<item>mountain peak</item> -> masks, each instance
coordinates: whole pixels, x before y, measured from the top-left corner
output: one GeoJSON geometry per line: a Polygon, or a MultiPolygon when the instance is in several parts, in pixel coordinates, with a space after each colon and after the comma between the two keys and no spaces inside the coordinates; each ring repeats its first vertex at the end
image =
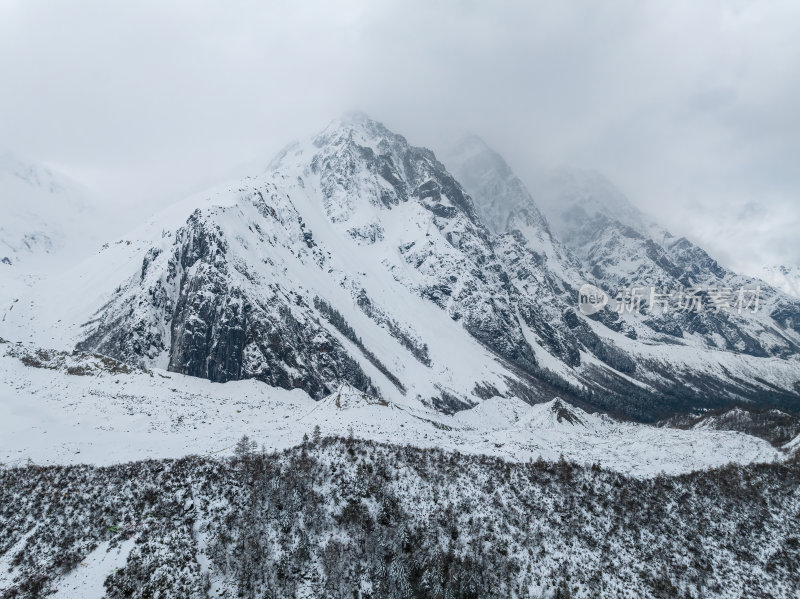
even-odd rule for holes
{"type": "Polygon", "coordinates": [[[375,123],[374,119],[373,119],[363,111],[354,110],[345,112],[338,120],[339,122],[353,126],[362,126],[369,123],[375,123]]]}
{"type": "Polygon", "coordinates": [[[376,148],[379,142],[386,139],[401,141],[405,143],[405,138],[391,131],[382,123],[371,118],[363,112],[348,112],[331,122],[320,134],[316,136],[313,142],[318,149],[328,145],[338,145],[343,142],[352,141],[362,146],[376,148]]]}
{"type": "Polygon", "coordinates": [[[589,424],[588,414],[558,397],[555,397],[549,401],[532,406],[526,416],[521,422],[521,427],[537,430],[544,430],[558,428],[563,430],[575,426],[588,428],[589,424]]]}
{"type": "Polygon", "coordinates": [[[378,128],[386,129],[381,123],[373,119],[364,112],[356,111],[350,111],[344,113],[339,117],[331,121],[322,133],[337,131],[348,130],[374,130],[378,128]]]}
{"type": "Polygon", "coordinates": [[[536,190],[538,199],[556,233],[564,240],[570,238],[571,228],[577,218],[582,222],[616,221],[642,234],[646,233],[646,226],[642,214],[610,180],[596,170],[571,167],[560,167],[554,171],[539,184],[536,190]]]}
{"type": "Polygon", "coordinates": [[[521,217],[526,224],[532,225],[549,233],[549,228],[530,194],[522,182],[515,174],[499,153],[495,151],[479,136],[471,134],[461,139],[450,151],[446,159],[446,163],[473,198],[476,209],[482,221],[495,233],[504,233],[509,227],[509,223],[513,216],[521,217]]]}

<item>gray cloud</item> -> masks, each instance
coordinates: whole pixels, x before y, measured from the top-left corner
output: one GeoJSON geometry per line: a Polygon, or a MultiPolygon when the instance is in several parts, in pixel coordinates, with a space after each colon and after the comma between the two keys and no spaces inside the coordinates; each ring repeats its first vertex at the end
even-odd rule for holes
{"type": "Polygon", "coordinates": [[[500,2],[454,1],[271,3],[243,0],[115,3],[5,1],[0,6],[0,144],[58,166],[101,191],[110,201],[129,202],[171,197],[224,176],[243,163],[263,163],[290,139],[310,135],[344,110],[362,109],[419,144],[439,147],[447,136],[462,129],[477,132],[499,151],[524,179],[540,168],[569,163],[603,170],[637,205],[676,232],[685,233],[733,267],[752,269],[765,262],[800,263],[800,200],[800,77],[800,5],[791,0],[756,3],[737,1],[500,2]],[[758,205],[762,212],[743,214],[748,205],[758,205]]]}

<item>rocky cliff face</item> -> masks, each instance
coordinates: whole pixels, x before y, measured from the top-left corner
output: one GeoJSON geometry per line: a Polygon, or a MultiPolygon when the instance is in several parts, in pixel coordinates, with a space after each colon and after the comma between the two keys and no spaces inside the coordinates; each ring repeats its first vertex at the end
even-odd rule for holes
{"type": "MultiPolygon", "coordinates": [[[[246,248],[242,237],[231,238],[219,221],[244,216],[242,211],[234,207],[207,212],[196,211],[179,230],[165,240],[165,249],[152,248],[140,271],[121,289],[78,349],[93,348],[102,353],[135,363],[159,363],[173,371],[221,382],[246,378],[256,378],[274,386],[303,389],[318,398],[331,392],[333,381],[346,380],[365,392],[378,393],[372,382],[335,336],[323,327],[311,306],[289,287],[254,274],[239,251],[246,248]]],[[[251,218],[273,220],[278,216],[262,196],[271,189],[267,186],[259,190],[244,191],[243,202],[249,209],[251,218]]],[[[253,228],[255,251],[268,256],[270,241],[253,228]]],[[[303,229],[297,224],[294,231],[282,229],[297,239],[303,239],[303,229]]]]}
{"type": "MultiPolygon", "coordinates": [[[[337,120],[313,139],[287,147],[262,174],[228,187],[224,204],[195,209],[183,225],[154,241],[139,270],[131,274],[86,328],[79,348],[218,381],[252,378],[286,388],[301,388],[318,398],[343,380],[362,390],[455,411],[494,395],[517,396],[534,403],[559,395],[647,420],[673,410],[720,403],[720,397],[760,400],[769,392],[785,404],[798,405],[797,332],[763,320],[745,329],[735,321],[714,320],[700,336],[680,322],[681,334],[662,331],[667,325],[605,312],[588,319],[576,309],[577,289],[589,276],[606,287],[621,278],[619,264],[611,270],[617,278],[593,276],[595,264],[588,258],[612,243],[623,244],[651,274],[670,273],[670,281],[714,273],[715,264],[684,244],[656,245],[631,225],[606,225],[582,255],[580,243],[565,247],[555,237],[529,193],[496,153],[483,158],[472,148],[466,178],[476,187],[468,192],[431,151],[409,145],[403,137],[360,114],[337,120]]],[[[770,308],[794,310],[784,297],[771,291],[770,308]]]]}
{"type": "Polygon", "coordinates": [[[401,204],[413,203],[411,219],[419,231],[404,231],[395,249],[404,263],[405,275],[393,269],[395,277],[447,312],[451,319],[463,322],[465,328],[480,342],[525,371],[535,369],[535,359],[516,319],[507,278],[494,252],[489,233],[478,217],[471,199],[430,150],[410,146],[405,139],[366,117],[357,115],[332,126],[315,139],[313,145],[320,150],[311,157],[310,168],[287,157],[273,165],[276,170],[302,170],[310,186],[318,186],[326,215],[360,245],[369,246],[384,240],[387,229],[396,229],[397,223],[386,222],[399,217],[391,212],[401,204]],[[418,234],[425,226],[424,239],[418,234]]]}

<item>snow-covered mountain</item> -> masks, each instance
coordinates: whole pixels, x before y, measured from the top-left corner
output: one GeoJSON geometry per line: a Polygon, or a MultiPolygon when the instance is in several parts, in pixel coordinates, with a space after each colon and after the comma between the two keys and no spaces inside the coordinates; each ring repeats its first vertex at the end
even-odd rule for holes
{"type": "Polygon", "coordinates": [[[195,211],[181,228],[167,232],[82,335],[79,347],[218,381],[253,377],[286,388],[301,387],[317,398],[329,394],[335,382],[344,379],[363,390],[391,397],[409,396],[450,409],[469,406],[477,383],[503,388],[511,366],[524,373],[535,371],[535,359],[503,291],[502,273],[485,229],[478,221],[468,198],[431,152],[409,146],[405,140],[372,121],[355,119],[335,123],[314,140],[292,147],[275,161],[266,175],[236,183],[229,191],[230,204],[195,211]],[[496,355],[511,365],[505,367],[491,358],[496,355]]]}
{"type": "MultiPolygon", "coordinates": [[[[562,168],[536,184],[536,202],[530,194],[497,194],[493,191],[507,188],[506,180],[518,180],[498,155],[474,136],[457,147],[450,165],[456,173],[461,173],[480,213],[483,204],[496,211],[506,209],[505,232],[499,239],[531,237],[512,215],[524,196],[526,205],[541,204],[556,238],[550,235],[548,255],[558,257],[546,265],[558,277],[575,287],[587,281],[605,290],[611,298],[626,288],[639,287],[641,310],[611,309],[611,304],[591,318],[590,327],[603,339],[613,329],[614,347],[627,351],[612,351],[612,366],[624,372],[626,354],[650,370],[661,370],[662,376],[672,377],[675,370],[695,370],[692,385],[661,390],[668,395],[692,396],[701,387],[704,393],[720,393],[719,385],[705,376],[700,365],[691,366],[693,359],[709,364],[703,356],[725,364],[729,354],[788,358],[792,363],[798,356],[797,318],[800,302],[758,280],[728,271],[685,238],[677,238],[647,219],[605,178],[596,172],[562,168]],[[664,309],[664,303],[649,307],[650,289],[669,302],[696,289],[706,304],[712,295],[720,297],[717,308],[685,312],[664,309]],[[758,287],[758,310],[736,310],[737,290],[752,290],[758,287]],[[656,346],[660,346],[657,360],[643,359],[656,346]],[[662,371],[663,359],[674,363],[662,371]]],[[[571,306],[559,306],[574,324],[582,321],[569,313],[571,306]]],[[[537,291],[538,299],[547,305],[559,305],[537,291]]],[[[721,367],[733,378],[738,378],[728,366],[721,367]]],[[[542,214],[529,208],[528,213],[542,214]]]]}
{"type": "Polygon", "coordinates": [[[577,288],[588,279],[605,287],[635,275],[676,285],[685,277],[734,283],[737,279],[687,241],[660,246],[629,225],[612,221],[585,244],[562,245],[554,236],[529,193],[500,158],[475,140],[460,149],[468,165],[452,167],[476,186],[467,190],[429,150],[409,145],[406,139],[363,115],[352,115],[335,121],[315,138],[288,146],[263,173],[188,199],[70,272],[48,282],[59,298],[41,288],[5,316],[0,333],[9,340],[30,340],[42,346],[98,352],[132,364],[154,367],[220,382],[252,378],[286,389],[300,388],[319,400],[345,380],[363,392],[403,404],[454,413],[497,395],[537,403],[557,397],[645,420],[700,408],[721,407],[732,401],[771,402],[793,410],[799,406],[798,330],[787,325],[798,310],[798,302],[769,287],[762,300],[769,314],[688,317],[675,323],[667,316],[618,315],[607,310],[588,318],[577,309],[577,288]],[[636,259],[600,272],[589,260],[597,251],[612,256],[613,239],[636,259]],[[502,208],[505,231],[493,232],[480,217],[502,208]]]}
{"type": "MultiPolygon", "coordinates": [[[[0,321],[15,310],[19,310],[26,298],[38,296],[42,290],[33,291],[46,279],[71,269],[101,249],[104,238],[111,227],[110,214],[92,193],[66,176],[40,164],[22,159],[7,151],[0,153],[0,321]]],[[[48,290],[55,302],[64,291],[62,287],[48,290]]],[[[28,319],[37,320],[41,314],[34,311],[28,313],[28,319]]]]}

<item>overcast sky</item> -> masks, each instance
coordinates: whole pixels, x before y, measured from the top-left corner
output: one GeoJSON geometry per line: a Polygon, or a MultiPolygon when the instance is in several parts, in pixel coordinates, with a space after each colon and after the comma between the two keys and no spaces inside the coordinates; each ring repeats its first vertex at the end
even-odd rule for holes
{"type": "Polygon", "coordinates": [[[800,263],[800,1],[621,1],[479,2],[475,1],[270,3],[263,0],[120,2],[0,0],[0,145],[63,170],[113,201],[151,203],[154,198],[171,198],[226,177],[245,164],[263,164],[288,141],[313,134],[345,110],[361,109],[418,145],[440,148],[448,134],[474,131],[495,147],[524,179],[538,168],[567,164],[594,168],[606,174],[634,203],[669,228],[700,243],[726,265],[751,271],[763,263],[800,263]]]}

